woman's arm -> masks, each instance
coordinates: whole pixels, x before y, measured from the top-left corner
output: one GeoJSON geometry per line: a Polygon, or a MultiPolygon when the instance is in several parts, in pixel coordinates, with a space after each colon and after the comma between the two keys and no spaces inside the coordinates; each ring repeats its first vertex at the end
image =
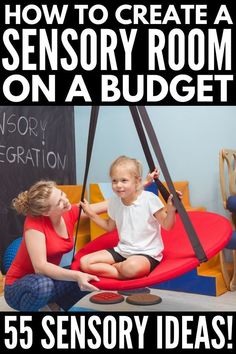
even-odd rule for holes
{"type": "Polygon", "coordinates": [[[78,284],[81,290],[87,290],[91,291],[94,290],[98,290],[98,288],[89,283],[91,280],[96,281],[100,280],[96,276],[85,273],[78,271],[66,269],[54,264],[47,261],[47,257],[45,237],[44,233],[32,229],[30,229],[25,232],[25,237],[26,245],[33,267],[36,274],[40,274],[45,275],[53,279],[59,280],[70,281],[76,281],[78,284]]]}

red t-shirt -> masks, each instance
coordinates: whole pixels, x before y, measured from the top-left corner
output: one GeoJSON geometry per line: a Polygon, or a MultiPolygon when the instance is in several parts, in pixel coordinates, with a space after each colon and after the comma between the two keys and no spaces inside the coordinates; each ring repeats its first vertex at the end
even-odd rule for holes
{"type": "MultiPolygon", "coordinates": [[[[24,227],[24,234],[26,230],[33,229],[42,232],[45,236],[47,255],[47,261],[59,266],[61,259],[64,254],[72,250],[73,246],[73,234],[74,226],[78,218],[78,213],[79,209],[77,205],[73,205],[71,209],[63,215],[64,220],[67,227],[69,237],[66,239],[59,236],[55,231],[51,222],[50,218],[45,216],[35,217],[31,217],[27,216],[25,220],[24,227]]],[[[22,241],[18,251],[6,275],[5,284],[9,285],[26,275],[35,273],[30,257],[28,253],[25,241],[24,235],[22,241]]]]}

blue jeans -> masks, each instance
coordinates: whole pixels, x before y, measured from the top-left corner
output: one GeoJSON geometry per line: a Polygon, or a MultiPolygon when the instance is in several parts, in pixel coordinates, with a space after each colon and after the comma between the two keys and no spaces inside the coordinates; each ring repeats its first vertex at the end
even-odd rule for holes
{"type": "Polygon", "coordinates": [[[34,312],[51,302],[56,302],[62,309],[66,311],[70,308],[83,297],[89,293],[86,291],[81,291],[77,282],[55,280],[43,275],[33,274],[29,274],[16,281],[11,285],[5,285],[4,296],[7,303],[10,307],[18,311],[27,312],[34,312]]]}

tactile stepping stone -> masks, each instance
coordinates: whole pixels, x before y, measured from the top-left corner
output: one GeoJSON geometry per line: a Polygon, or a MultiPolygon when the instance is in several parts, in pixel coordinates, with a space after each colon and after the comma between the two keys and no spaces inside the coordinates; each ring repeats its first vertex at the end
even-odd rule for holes
{"type": "Polygon", "coordinates": [[[144,306],[148,305],[152,305],[160,303],[162,301],[161,297],[157,296],[158,295],[148,294],[133,294],[135,295],[131,295],[126,298],[126,302],[130,304],[137,305],[144,305],[144,306]]]}
{"type": "Polygon", "coordinates": [[[114,304],[119,303],[124,301],[124,296],[123,296],[120,294],[112,292],[102,292],[91,296],[89,300],[93,303],[100,304],[114,304]]]}

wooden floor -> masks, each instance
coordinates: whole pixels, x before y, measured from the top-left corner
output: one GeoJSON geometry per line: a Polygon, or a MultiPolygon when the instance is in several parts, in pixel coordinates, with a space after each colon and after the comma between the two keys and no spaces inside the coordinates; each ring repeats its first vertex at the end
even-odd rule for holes
{"type": "MultiPolygon", "coordinates": [[[[162,299],[162,302],[158,304],[149,306],[140,306],[128,304],[126,301],[118,304],[108,305],[93,304],[89,299],[93,293],[89,294],[79,301],[74,308],[75,311],[77,307],[88,309],[95,311],[122,312],[133,311],[137,312],[141,311],[168,312],[168,311],[175,312],[175,311],[182,312],[188,311],[193,312],[197,311],[204,312],[210,311],[211,312],[236,312],[236,292],[227,292],[220,296],[216,297],[171,291],[155,289],[151,289],[151,294],[159,295],[162,299]]],[[[0,312],[9,311],[13,311],[5,302],[3,295],[0,295],[0,312]]]]}

